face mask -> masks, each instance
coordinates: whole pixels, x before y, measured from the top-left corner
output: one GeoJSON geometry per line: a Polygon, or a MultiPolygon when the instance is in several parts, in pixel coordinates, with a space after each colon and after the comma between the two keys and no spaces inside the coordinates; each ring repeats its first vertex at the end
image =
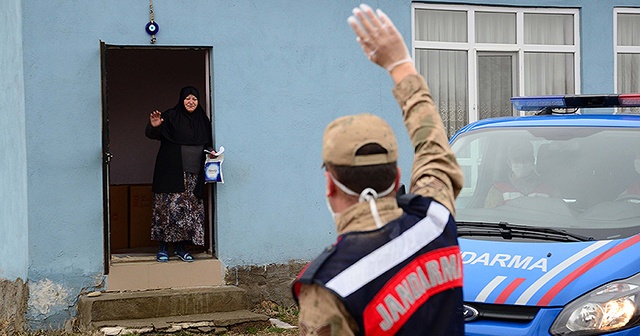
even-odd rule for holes
{"type": "Polygon", "coordinates": [[[332,208],[331,203],[330,205],[329,198],[327,197],[325,197],[326,205],[332,217],[332,221],[333,219],[334,223],[337,222],[338,213],[337,215],[332,208]]]}
{"type": "MultiPolygon", "coordinates": [[[[370,208],[372,215],[377,227],[379,228],[383,226],[383,224],[380,218],[375,201],[377,198],[386,196],[392,192],[395,187],[395,182],[387,189],[379,194],[375,190],[371,188],[365,188],[360,194],[356,193],[335,179],[332,174],[328,175],[337,187],[345,193],[349,195],[359,197],[359,202],[369,202],[370,208]]],[[[330,212],[331,212],[335,223],[337,214],[335,214],[329,203],[327,197],[327,204],[330,212]]]]}
{"type": "Polygon", "coordinates": [[[533,164],[529,163],[519,163],[515,164],[512,164],[511,168],[513,173],[516,178],[521,178],[529,176],[533,171],[533,164]]]}
{"type": "Polygon", "coordinates": [[[640,174],[640,159],[635,159],[634,161],[634,165],[636,172],[640,174]]]}

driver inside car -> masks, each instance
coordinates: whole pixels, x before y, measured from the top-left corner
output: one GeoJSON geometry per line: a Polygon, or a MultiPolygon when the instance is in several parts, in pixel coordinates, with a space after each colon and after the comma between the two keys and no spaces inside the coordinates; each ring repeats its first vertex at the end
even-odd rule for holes
{"type": "Polygon", "coordinates": [[[510,173],[507,181],[502,181],[494,183],[489,191],[485,201],[485,208],[491,208],[501,206],[514,199],[525,196],[532,197],[551,197],[554,192],[552,187],[542,181],[540,175],[536,172],[534,163],[535,161],[533,147],[530,141],[522,140],[518,140],[508,147],[507,152],[507,162],[510,169],[510,173]]]}

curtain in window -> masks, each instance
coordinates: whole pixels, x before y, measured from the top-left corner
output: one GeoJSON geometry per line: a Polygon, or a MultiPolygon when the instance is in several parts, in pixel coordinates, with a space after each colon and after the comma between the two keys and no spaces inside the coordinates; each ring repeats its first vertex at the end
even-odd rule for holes
{"type": "Polygon", "coordinates": [[[468,80],[467,51],[435,50],[416,50],[416,58],[415,62],[418,70],[426,79],[431,91],[432,96],[443,120],[447,134],[450,137],[459,129],[468,123],[468,96],[467,92],[468,80]]]}
{"type": "Polygon", "coordinates": [[[464,42],[477,43],[506,44],[519,48],[518,43],[524,43],[526,47],[534,45],[546,46],[550,50],[555,50],[554,46],[575,46],[574,36],[575,30],[573,14],[540,13],[524,13],[524,22],[518,22],[516,12],[498,11],[485,8],[472,12],[464,10],[416,9],[415,14],[415,41],[440,42],[452,43],[452,49],[464,48],[466,50],[434,49],[416,49],[415,54],[417,68],[428,80],[434,100],[439,108],[449,136],[468,122],[470,112],[468,89],[478,93],[478,101],[470,102],[478,107],[478,115],[480,119],[501,115],[509,115],[513,113],[508,98],[516,93],[516,88],[522,88],[525,95],[567,94],[575,92],[575,52],[524,52],[522,59],[518,59],[515,54],[506,53],[501,50],[487,51],[490,45],[483,45],[476,60],[468,60],[470,47],[464,42]],[[468,80],[469,62],[475,66],[478,82],[469,84],[468,80]],[[475,25],[471,36],[467,36],[468,14],[473,12],[475,25]],[[514,71],[519,68],[513,62],[524,67],[523,82],[518,81],[518,76],[514,71]],[[523,30],[524,41],[516,41],[520,26],[523,30]]]}
{"type": "Polygon", "coordinates": [[[574,55],[571,53],[524,53],[524,87],[525,95],[542,95],[571,94],[575,92],[574,67],[574,55]]]}
{"type": "MultiPolygon", "coordinates": [[[[618,53],[617,58],[617,89],[618,93],[640,93],[640,53],[618,53]]],[[[617,21],[617,46],[640,46],[640,14],[618,14],[617,21]]]]}
{"type": "Polygon", "coordinates": [[[478,109],[479,119],[503,116],[509,116],[513,115],[512,105],[510,99],[513,95],[513,59],[511,55],[505,55],[491,54],[485,55],[478,52],[478,109]]]}
{"type": "MultiPolygon", "coordinates": [[[[617,56],[617,89],[618,93],[640,93],[640,54],[619,54],[617,56]]],[[[640,108],[621,108],[615,113],[636,114],[640,114],[640,108]]]]}
{"type": "Polygon", "coordinates": [[[550,45],[574,45],[573,15],[559,14],[524,14],[524,44],[550,45]]]}
{"type": "MultiPolygon", "coordinates": [[[[525,80],[524,87],[526,95],[542,95],[574,93],[574,55],[570,53],[524,53],[525,80]]],[[[574,35],[573,16],[561,14],[524,14],[524,42],[528,44],[561,45],[574,45],[574,35]]]]}
{"type": "Polygon", "coordinates": [[[482,43],[516,44],[516,15],[513,13],[500,13],[478,12],[476,14],[476,42],[482,43]]]}
{"type": "Polygon", "coordinates": [[[640,46],[640,14],[618,14],[617,21],[617,46],[640,46]]]}
{"type": "Polygon", "coordinates": [[[416,10],[415,14],[416,34],[416,39],[422,41],[457,42],[467,42],[467,13],[463,11],[429,10],[416,10]]]}
{"type": "Polygon", "coordinates": [[[640,78],[639,74],[640,66],[640,54],[617,54],[617,66],[618,70],[617,79],[617,83],[618,93],[640,93],[640,78]]]}

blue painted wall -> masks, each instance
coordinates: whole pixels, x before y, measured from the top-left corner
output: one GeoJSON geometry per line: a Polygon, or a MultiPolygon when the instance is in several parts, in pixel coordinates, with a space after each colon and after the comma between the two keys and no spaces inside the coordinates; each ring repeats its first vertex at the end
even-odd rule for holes
{"type": "MultiPolygon", "coordinates": [[[[228,151],[224,164],[225,184],[218,187],[218,236],[219,256],[227,265],[277,263],[295,259],[311,259],[335,239],[335,228],[325,204],[325,183],[321,163],[321,141],[325,125],[338,116],[366,111],[382,115],[397,129],[401,143],[403,167],[408,172],[413,153],[408,138],[404,133],[400,110],[391,93],[392,83],[385,71],[370,64],[363,54],[346,20],[359,1],[344,1],[340,3],[325,1],[292,2],[288,1],[250,2],[241,1],[215,9],[208,20],[205,13],[203,25],[217,24],[207,42],[214,45],[214,84],[216,141],[228,151]],[[225,14],[221,18],[216,12],[225,14]]],[[[386,4],[389,14],[406,27],[410,27],[410,3],[386,4]]]]}
{"type": "MultiPolygon", "coordinates": [[[[402,131],[400,112],[391,94],[392,82],[383,70],[373,66],[365,59],[346,21],[357,1],[340,3],[328,2],[167,0],[154,2],[155,18],[160,26],[156,46],[212,46],[213,111],[215,118],[215,141],[228,149],[224,166],[225,184],[218,187],[217,210],[218,257],[227,265],[280,263],[295,259],[310,259],[335,238],[335,229],[324,203],[324,183],[320,157],[321,138],[325,125],[337,116],[366,111],[381,114],[402,131]]],[[[116,45],[149,45],[149,37],[144,30],[148,17],[148,2],[124,0],[104,1],[61,1],[23,0],[23,28],[29,207],[29,264],[30,298],[28,318],[33,328],[60,326],[74,315],[73,306],[79,293],[91,290],[103,281],[103,215],[102,206],[100,40],[116,45]]],[[[410,28],[410,6],[409,2],[385,6],[401,26],[410,28]]],[[[401,159],[407,171],[411,159],[411,149],[406,135],[399,133],[404,152],[401,159]]]]}
{"type": "MultiPolygon", "coordinates": [[[[225,183],[217,187],[217,256],[228,266],[252,264],[283,263],[293,259],[309,260],[335,238],[335,229],[324,203],[324,179],[320,166],[321,138],[325,125],[337,116],[361,112],[373,112],[387,119],[396,131],[402,149],[399,163],[407,179],[413,153],[401,120],[399,108],[391,94],[392,82],[384,71],[367,62],[345,20],[360,1],[155,0],[155,19],[160,25],[156,46],[212,46],[213,113],[215,120],[215,143],[226,147],[224,167],[225,183]]],[[[72,307],[80,292],[91,290],[103,281],[103,212],[102,208],[100,40],[113,45],[149,45],[149,37],[144,30],[149,10],[147,1],[114,0],[104,1],[43,0],[1,1],[0,9],[14,24],[0,23],[14,35],[8,39],[9,51],[3,46],[0,67],[3,87],[8,84],[10,91],[0,90],[0,125],[10,125],[8,134],[0,135],[0,150],[16,157],[12,161],[0,155],[1,180],[9,170],[10,184],[0,185],[0,201],[17,196],[11,214],[0,213],[0,227],[23,237],[14,247],[28,246],[28,277],[31,288],[28,317],[33,328],[62,325],[75,314],[72,307]],[[20,78],[19,53],[23,42],[24,96],[20,80],[4,79],[8,75],[20,78]],[[26,203],[28,207],[28,240],[25,234],[26,203]],[[19,114],[6,116],[5,105],[19,114]],[[22,2],[22,42],[20,38],[20,6],[22,2]],[[18,223],[6,225],[8,219],[18,223]]],[[[639,6],[638,0],[590,1],[564,0],[562,6],[581,7],[582,93],[609,92],[613,90],[613,5],[639,6]]],[[[380,0],[370,4],[385,9],[411,46],[411,1],[380,0]]],[[[10,278],[24,276],[24,257],[0,261],[0,272],[8,272],[10,278]]],[[[450,2],[507,5],[557,6],[558,1],[465,1],[450,2]]],[[[6,254],[5,241],[12,241],[0,234],[0,253],[6,254]]]]}
{"type": "Polygon", "coordinates": [[[0,1],[0,126],[1,130],[0,135],[0,280],[7,280],[14,281],[18,279],[27,280],[28,262],[27,186],[27,164],[25,140],[25,114],[22,45],[21,6],[20,0],[0,1]]]}

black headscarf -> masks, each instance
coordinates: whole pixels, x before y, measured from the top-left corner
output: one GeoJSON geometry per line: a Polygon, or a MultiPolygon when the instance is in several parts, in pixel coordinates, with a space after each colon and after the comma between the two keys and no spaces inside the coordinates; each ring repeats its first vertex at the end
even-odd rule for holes
{"type": "Polygon", "coordinates": [[[174,143],[182,145],[205,145],[209,143],[211,128],[210,121],[199,102],[199,92],[195,87],[187,86],[181,89],[178,102],[173,108],[162,113],[163,122],[161,125],[160,132],[165,138],[174,143]],[[186,110],[184,104],[184,99],[191,94],[198,98],[198,104],[195,110],[191,113],[186,110]]]}

